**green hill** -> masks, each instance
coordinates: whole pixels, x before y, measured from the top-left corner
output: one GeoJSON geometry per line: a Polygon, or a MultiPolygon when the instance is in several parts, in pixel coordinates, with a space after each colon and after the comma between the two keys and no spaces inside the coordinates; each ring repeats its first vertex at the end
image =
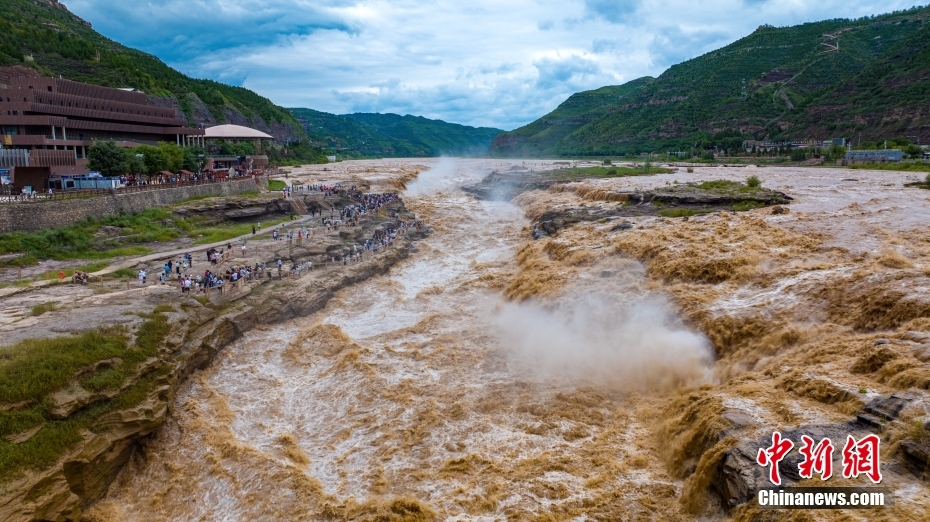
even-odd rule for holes
{"type": "Polygon", "coordinates": [[[327,147],[344,156],[353,157],[416,157],[437,156],[442,154],[455,155],[482,155],[486,153],[492,140],[503,131],[491,128],[478,128],[408,115],[360,113],[345,115],[336,115],[309,109],[295,108],[290,111],[304,126],[309,137],[318,145],[327,147]]]}
{"type": "Polygon", "coordinates": [[[304,137],[303,128],[287,110],[275,105],[269,100],[247,89],[225,85],[214,81],[192,79],[169,67],[154,56],[124,46],[106,38],[93,30],[90,24],[74,15],[56,0],[0,0],[0,65],[20,65],[33,68],[46,75],[63,77],[72,80],[118,88],[132,87],[147,93],[157,105],[175,107],[184,114],[191,126],[198,124],[236,123],[253,126],[270,133],[279,139],[304,137]]]}
{"type": "Polygon", "coordinates": [[[615,155],[690,149],[728,140],[730,144],[747,139],[821,139],[860,136],[865,140],[924,133],[924,143],[930,142],[930,113],[922,109],[930,95],[930,27],[930,8],[915,9],[855,20],[837,19],[784,28],[765,26],[728,46],[674,66],[655,79],[643,78],[623,85],[576,94],[551,113],[531,124],[496,137],[489,153],[495,156],[548,156],[615,155]],[[823,43],[837,44],[840,51],[824,53],[828,48],[823,43]]]}

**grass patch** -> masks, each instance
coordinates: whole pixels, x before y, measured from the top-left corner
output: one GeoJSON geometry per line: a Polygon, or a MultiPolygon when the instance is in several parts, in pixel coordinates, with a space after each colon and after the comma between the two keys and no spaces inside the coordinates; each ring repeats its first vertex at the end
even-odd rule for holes
{"type": "Polygon", "coordinates": [[[121,268],[116,270],[105,275],[104,277],[109,278],[133,278],[137,277],[137,271],[132,268],[121,268]]]}
{"type": "Polygon", "coordinates": [[[135,374],[140,363],[157,354],[170,328],[164,313],[167,307],[148,315],[136,334],[136,343],[130,344],[126,330],[113,328],[56,338],[27,340],[10,347],[0,348],[0,404],[26,403],[24,407],[8,411],[0,411],[0,436],[15,434],[43,425],[41,429],[26,442],[17,445],[0,438],[0,481],[25,469],[42,469],[55,463],[62,454],[82,439],[83,430],[95,430],[100,417],[112,411],[133,406],[148,397],[158,377],[170,370],[164,365],[138,381],[111,400],[98,402],[88,406],[64,420],[54,420],[50,414],[52,405],[48,395],[65,386],[84,369],[101,360],[118,358],[120,362],[79,378],[80,384],[89,391],[115,390],[122,386],[126,379],[135,374]]]}
{"type": "Polygon", "coordinates": [[[699,183],[696,186],[701,189],[711,191],[725,190],[738,189],[744,186],[741,183],[727,180],[715,180],[713,181],[707,181],[699,183]]]}
{"type": "Polygon", "coordinates": [[[284,181],[273,179],[268,180],[268,190],[273,191],[279,191],[284,189],[288,185],[284,181]]]}
{"type": "MultiPolygon", "coordinates": [[[[25,412],[19,412],[21,418],[30,417],[31,425],[11,432],[16,433],[24,431],[45,422],[44,426],[30,439],[20,444],[13,444],[0,438],[0,480],[9,479],[25,469],[44,469],[56,463],[62,454],[81,441],[85,430],[98,431],[97,421],[104,415],[112,411],[135,406],[147,398],[155,386],[160,370],[141,379],[131,387],[110,400],[98,402],[87,407],[64,420],[44,421],[45,417],[41,412],[42,406],[34,407],[25,412]]],[[[14,426],[8,424],[0,429],[14,426]]]]}
{"type": "Polygon", "coordinates": [[[123,356],[129,348],[126,334],[116,330],[97,332],[86,332],[79,335],[47,339],[35,339],[22,341],[15,346],[0,348],[0,403],[14,403],[40,400],[50,393],[65,386],[78,370],[100,360],[123,356]]]}
{"type": "Polygon", "coordinates": [[[251,232],[252,224],[240,224],[228,227],[214,228],[209,228],[201,230],[198,238],[194,241],[194,245],[200,245],[226,241],[251,232]]]}
{"type": "Polygon", "coordinates": [[[700,209],[676,208],[672,208],[670,209],[664,209],[657,212],[661,216],[670,218],[687,217],[710,213],[714,210],[700,209]]]}
{"type": "Polygon", "coordinates": [[[53,302],[48,302],[40,304],[31,307],[30,312],[32,316],[40,316],[48,312],[53,311],[58,309],[57,303],[53,302]]]}
{"type": "MultiPolygon", "coordinates": [[[[77,270],[96,271],[106,266],[103,261],[119,257],[128,257],[145,255],[154,251],[145,244],[170,242],[182,237],[196,237],[202,235],[194,244],[200,244],[225,241],[251,232],[251,225],[239,223],[213,225],[205,228],[202,217],[183,218],[170,212],[170,208],[149,208],[135,215],[109,216],[96,219],[86,219],[63,228],[28,233],[24,232],[0,233],[0,255],[21,254],[16,259],[0,262],[0,267],[20,267],[36,265],[39,261],[49,259],[63,261],[82,259],[101,262],[77,270]]],[[[256,189],[240,195],[246,197],[260,197],[260,193],[256,189]]],[[[217,195],[191,197],[187,201],[217,197],[217,195]]],[[[52,271],[45,279],[57,278],[58,271],[52,271]]],[[[72,275],[73,269],[65,270],[67,278],[72,275]]],[[[288,220],[281,219],[270,224],[277,224],[288,220]]]]}
{"type": "Polygon", "coordinates": [[[102,260],[122,256],[147,254],[152,250],[138,244],[142,243],[166,241],[179,237],[180,232],[173,228],[166,228],[164,223],[172,221],[168,218],[168,211],[161,208],[153,208],[132,216],[110,216],[98,219],[87,219],[63,228],[44,230],[32,233],[18,232],[0,234],[0,255],[18,253],[25,254],[18,259],[5,263],[8,266],[26,266],[35,264],[38,260],[45,259],[65,260],[78,259],[102,260]],[[104,227],[111,227],[111,230],[118,230],[119,239],[97,234],[104,227]]]}
{"type": "Polygon", "coordinates": [[[761,190],[766,190],[759,186],[752,186],[735,181],[725,180],[714,180],[693,184],[696,188],[717,194],[726,195],[738,195],[742,194],[749,195],[754,194],[761,190]]]}
{"type": "Polygon", "coordinates": [[[916,162],[904,162],[900,163],[884,163],[858,164],[852,165],[848,168],[856,170],[873,170],[894,171],[917,172],[930,172],[930,163],[916,162]]]}
{"type": "MultiPolygon", "coordinates": [[[[252,223],[244,223],[229,226],[208,228],[198,231],[202,237],[198,237],[193,244],[198,245],[207,244],[225,241],[247,234],[251,234],[252,230],[252,223]]],[[[267,221],[263,223],[263,228],[269,230],[273,227],[279,224],[291,221],[289,218],[280,218],[272,221],[267,221]]]]}
{"type": "Polygon", "coordinates": [[[738,212],[742,212],[764,207],[766,204],[756,201],[747,200],[738,202],[733,205],[733,210],[738,212]]]}

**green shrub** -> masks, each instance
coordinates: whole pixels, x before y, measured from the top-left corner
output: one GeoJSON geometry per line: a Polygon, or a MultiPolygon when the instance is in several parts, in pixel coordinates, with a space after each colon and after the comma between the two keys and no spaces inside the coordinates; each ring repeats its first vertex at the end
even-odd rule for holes
{"type": "Polygon", "coordinates": [[[272,179],[268,181],[268,189],[271,191],[279,191],[284,189],[288,185],[284,181],[272,179]]]}
{"type": "Polygon", "coordinates": [[[752,175],[747,178],[746,185],[749,187],[753,188],[757,188],[761,187],[761,180],[756,175],[752,175]]]}
{"type": "Polygon", "coordinates": [[[40,316],[47,312],[53,311],[57,309],[58,307],[57,303],[53,302],[48,302],[40,304],[31,307],[31,316],[40,316]]]}

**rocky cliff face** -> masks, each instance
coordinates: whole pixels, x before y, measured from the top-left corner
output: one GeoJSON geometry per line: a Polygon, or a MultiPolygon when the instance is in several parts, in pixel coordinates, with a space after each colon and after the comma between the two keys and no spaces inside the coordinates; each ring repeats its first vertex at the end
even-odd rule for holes
{"type": "MultiPolygon", "coordinates": [[[[193,126],[209,127],[224,124],[234,124],[253,128],[274,136],[276,141],[295,140],[301,138],[300,129],[290,124],[276,121],[266,122],[261,116],[257,115],[250,119],[239,112],[226,107],[223,121],[218,121],[203,102],[193,94],[190,94],[192,108],[193,126]]],[[[173,97],[167,97],[149,96],[148,100],[149,104],[158,107],[174,109],[177,117],[185,120],[189,117],[181,110],[179,101],[173,97]]]]}
{"type": "Polygon", "coordinates": [[[82,24],[88,27],[92,27],[91,23],[84,20],[78,17],[69,11],[66,5],[61,3],[57,0],[36,0],[36,2],[48,5],[54,8],[64,11],[68,13],[76,20],[82,24]]]}
{"type": "MultiPolygon", "coordinates": [[[[206,367],[223,348],[254,326],[275,323],[310,314],[322,308],[338,290],[387,271],[393,265],[416,250],[413,242],[425,233],[399,237],[395,247],[371,262],[349,267],[324,283],[306,287],[298,283],[285,288],[233,303],[220,313],[189,298],[181,304],[181,311],[168,314],[171,328],[157,359],[144,366],[137,378],[158,375],[147,398],[135,407],[113,412],[102,419],[93,433],[87,432],[81,442],[50,468],[39,472],[29,472],[13,481],[0,485],[0,521],[77,521],[88,504],[101,497],[140,443],[164,422],[172,407],[177,391],[186,378],[195,371],[206,367]],[[154,369],[167,367],[169,371],[158,374],[154,369]]],[[[168,298],[155,296],[148,304],[152,307],[169,302],[168,298]]],[[[66,409],[69,414],[79,409],[78,401],[63,402],[77,406],[66,409]]],[[[170,303],[177,304],[176,294],[172,293],[170,303]]]]}

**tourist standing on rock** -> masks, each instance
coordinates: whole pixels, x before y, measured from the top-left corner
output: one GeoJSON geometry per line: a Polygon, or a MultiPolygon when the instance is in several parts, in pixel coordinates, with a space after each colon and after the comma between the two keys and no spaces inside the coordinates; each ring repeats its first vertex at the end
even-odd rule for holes
{"type": "Polygon", "coordinates": [[[145,269],[141,269],[138,273],[138,277],[140,281],[140,283],[144,286],[146,283],[146,279],[147,275],[145,269]]]}

